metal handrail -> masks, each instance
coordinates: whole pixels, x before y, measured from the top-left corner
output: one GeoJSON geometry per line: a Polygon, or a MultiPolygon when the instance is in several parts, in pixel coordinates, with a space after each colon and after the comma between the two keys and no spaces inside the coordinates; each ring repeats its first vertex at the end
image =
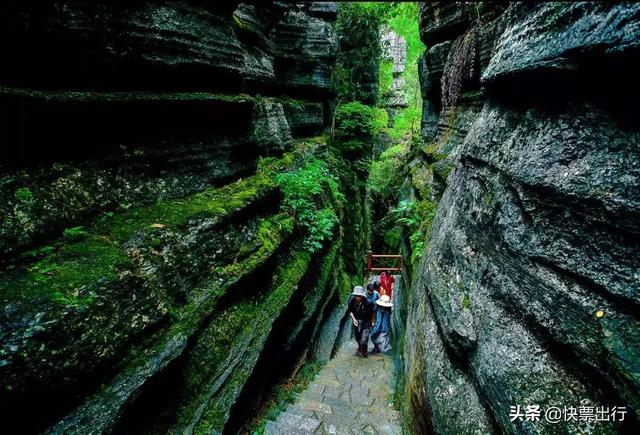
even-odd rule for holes
{"type": "Polygon", "coordinates": [[[365,281],[368,282],[370,272],[395,271],[402,271],[402,255],[382,254],[374,254],[373,252],[369,251],[367,255],[367,264],[365,274],[365,281]],[[386,259],[392,258],[397,259],[396,263],[394,267],[374,267],[373,261],[377,258],[386,259]]]}

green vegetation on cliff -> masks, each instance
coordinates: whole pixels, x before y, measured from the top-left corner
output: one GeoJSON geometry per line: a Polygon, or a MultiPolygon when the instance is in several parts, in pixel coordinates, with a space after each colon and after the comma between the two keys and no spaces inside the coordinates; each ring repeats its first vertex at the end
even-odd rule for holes
{"type": "Polygon", "coordinates": [[[307,162],[301,167],[292,171],[279,173],[275,177],[276,182],[283,192],[284,197],[282,206],[295,220],[296,224],[300,227],[304,234],[303,246],[311,252],[318,250],[324,241],[332,237],[334,227],[338,224],[338,218],[334,209],[330,207],[323,207],[318,198],[326,189],[336,199],[342,199],[335,176],[330,173],[326,163],[316,158],[307,162]]]}
{"type": "Polygon", "coordinates": [[[337,108],[336,115],[336,137],[339,139],[354,139],[369,140],[381,132],[383,128],[387,126],[388,117],[385,111],[380,109],[365,105],[356,101],[346,103],[337,108]]]}
{"type": "Polygon", "coordinates": [[[336,29],[341,38],[341,50],[337,58],[334,75],[334,86],[339,102],[358,101],[370,104],[375,104],[377,98],[378,80],[378,63],[381,51],[380,42],[380,26],[383,20],[376,3],[353,2],[340,4],[336,29]]]}
{"type": "Polygon", "coordinates": [[[414,2],[396,2],[391,6],[387,6],[386,21],[388,28],[400,35],[406,42],[406,51],[405,70],[402,74],[405,82],[404,92],[407,99],[408,106],[397,113],[393,120],[393,126],[389,131],[389,135],[396,140],[419,132],[422,113],[422,101],[419,84],[418,69],[418,58],[424,53],[425,47],[419,37],[419,4],[414,2]]]}
{"type": "MultiPolygon", "coordinates": [[[[3,274],[0,280],[3,293],[0,297],[6,300],[17,299],[28,300],[37,296],[50,296],[53,300],[67,304],[77,302],[79,288],[94,284],[101,279],[108,281],[116,279],[121,271],[133,266],[131,257],[122,245],[137,233],[161,231],[165,229],[176,229],[187,225],[191,219],[211,219],[215,222],[219,222],[269,194],[276,187],[273,179],[262,172],[252,177],[244,179],[220,188],[213,188],[183,199],[162,202],[120,213],[106,213],[91,226],[85,228],[77,227],[66,229],[63,238],[44,248],[38,248],[23,255],[24,261],[10,267],[9,273],[3,274]],[[37,259],[34,263],[31,258],[37,259]]],[[[283,166],[290,157],[285,157],[278,163],[283,166]]]]}

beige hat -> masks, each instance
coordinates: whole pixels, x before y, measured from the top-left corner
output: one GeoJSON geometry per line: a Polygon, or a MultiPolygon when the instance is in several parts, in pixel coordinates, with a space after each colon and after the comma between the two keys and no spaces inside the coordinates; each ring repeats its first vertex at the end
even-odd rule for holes
{"type": "Polygon", "coordinates": [[[385,307],[392,307],[393,305],[389,296],[387,295],[382,295],[376,302],[377,305],[385,307]]]}

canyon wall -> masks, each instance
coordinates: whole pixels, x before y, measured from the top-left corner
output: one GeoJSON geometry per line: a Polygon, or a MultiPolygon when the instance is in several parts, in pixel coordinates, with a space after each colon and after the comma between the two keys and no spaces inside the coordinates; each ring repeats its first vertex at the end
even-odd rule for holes
{"type": "Polygon", "coordinates": [[[337,11],[335,3],[265,3],[178,1],[94,2],[63,0],[40,3],[9,1],[0,6],[0,42],[4,60],[0,75],[0,201],[0,413],[3,429],[9,432],[94,433],[235,432],[260,405],[270,386],[292,373],[305,360],[330,358],[342,311],[337,308],[352,285],[344,270],[340,221],[364,219],[349,216],[328,167],[327,141],[317,135],[327,126],[332,70],[339,44],[333,25],[337,11]],[[286,189],[301,179],[309,189],[286,189]]]}
{"type": "Polygon", "coordinates": [[[490,2],[426,3],[421,6],[421,38],[428,48],[420,63],[424,108],[422,130],[425,141],[409,178],[415,195],[439,202],[434,224],[407,297],[406,368],[406,409],[412,429],[418,433],[618,433],[637,429],[640,400],[640,297],[640,152],[640,123],[631,112],[638,97],[640,38],[640,5],[629,3],[552,2],[535,4],[490,2]],[[550,407],[626,406],[625,422],[544,422],[544,411],[550,407]],[[539,405],[543,413],[539,422],[510,418],[510,406],[539,405]]]}

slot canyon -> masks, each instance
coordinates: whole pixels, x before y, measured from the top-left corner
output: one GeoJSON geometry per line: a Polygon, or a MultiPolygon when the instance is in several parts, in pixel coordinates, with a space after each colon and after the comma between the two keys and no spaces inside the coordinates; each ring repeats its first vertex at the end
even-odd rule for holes
{"type": "Polygon", "coordinates": [[[640,4],[631,2],[252,2],[189,0],[45,0],[38,2],[7,0],[0,5],[0,144],[0,434],[637,434],[640,427],[640,127],[636,105],[640,98],[640,4]],[[356,357],[348,306],[354,288],[380,279],[368,258],[371,253],[389,255],[385,264],[395,276],[389,352],[356,357]]]}

